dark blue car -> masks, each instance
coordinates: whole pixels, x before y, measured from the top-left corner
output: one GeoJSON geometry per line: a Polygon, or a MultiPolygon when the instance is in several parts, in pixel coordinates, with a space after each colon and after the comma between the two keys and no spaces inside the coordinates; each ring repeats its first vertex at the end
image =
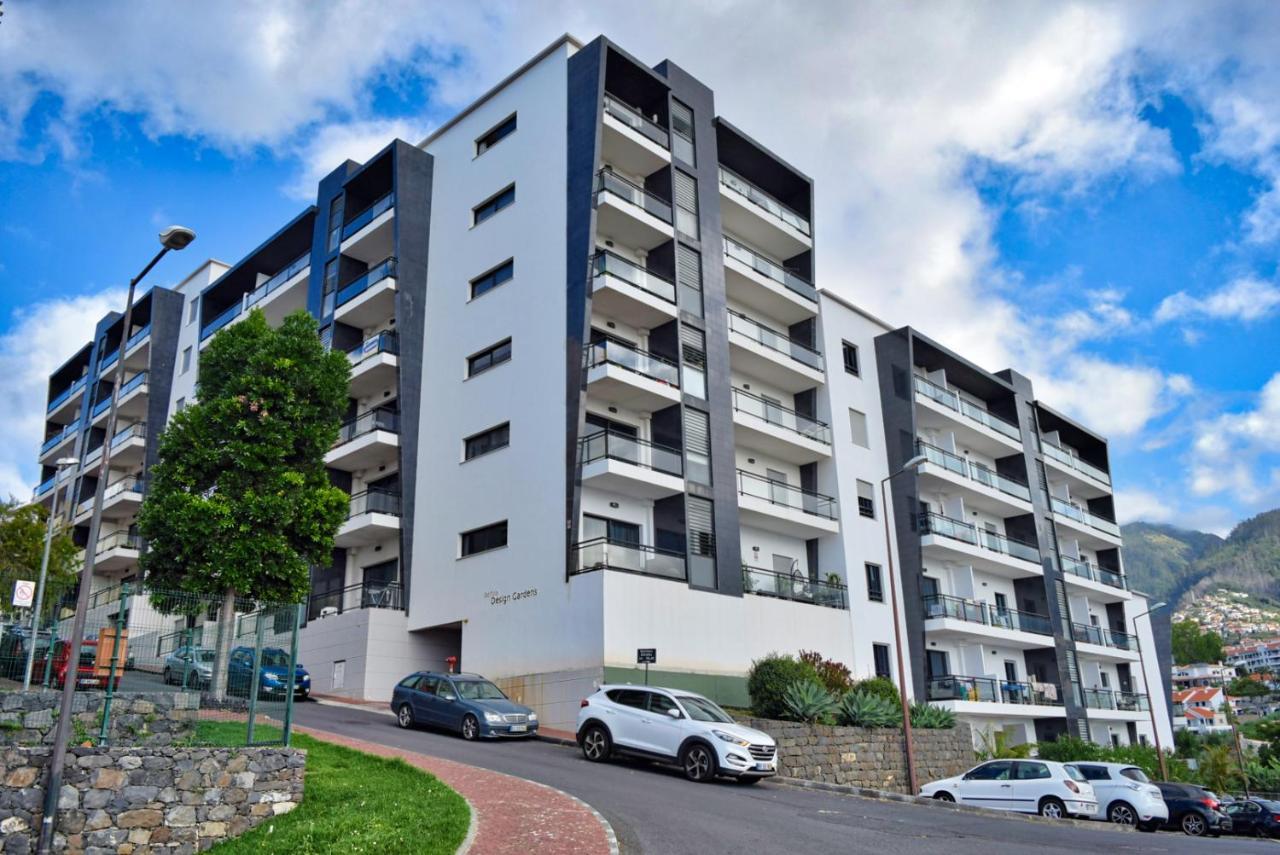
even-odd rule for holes
{"type": "MultiPolygon", "coordinates": [[[[280,648],[262,648],[258,693],[260,697],[283,697],[287,691],[289,656],[288,652],[280,648]]],[[[242,646],[231,650],[228,666],[228,692],[249,696],[253,670],[254,652],[252,647],[242,646]]],[[[296,667],[293,681],[295,698],[304,699],[310,694],[310,675],[300,663],[296,667]]]]}
{"type": "Polygon", "coordinates": [[[537,714],[530,708],[513,702],[494,684],[481,676],[470,674],[445,674],[433,672],[418,672],[405,678],[395,687],[390,705],[402,729],[420,725],[442,727],[460,733],[464,739],[534,736],[538,728],[537,714]]]}

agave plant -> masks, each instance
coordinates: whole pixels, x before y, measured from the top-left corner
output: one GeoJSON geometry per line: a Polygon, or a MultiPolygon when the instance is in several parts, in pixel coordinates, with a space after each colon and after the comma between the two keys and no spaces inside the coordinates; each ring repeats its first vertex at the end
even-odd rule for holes
{"type": "Polygon", "coordinates": [[[832,696],[823,686],[810,680],[799,680],[788,686],[783,694],[782,701],[789,718],[798,721],[809,723],[821,722],[830,718],[836,712],[836,703],[832,696]]]}
{"type": "Polygon", "coordinates": [[[953,712],[944,708],[926,703],[916,703],[911,705],[910,711],[912,727],[923,729],[949,729],[955,727],[955,717],[953,712]]]}
{"type": "Polygon", "coordinates": [[[881,696],[867,692],[855,690],[843,696],[840,705],[840,715],[841,723],[850,726],[877,728],[897,727],[901,720],[899,711],[892,702],[881,696]]]}

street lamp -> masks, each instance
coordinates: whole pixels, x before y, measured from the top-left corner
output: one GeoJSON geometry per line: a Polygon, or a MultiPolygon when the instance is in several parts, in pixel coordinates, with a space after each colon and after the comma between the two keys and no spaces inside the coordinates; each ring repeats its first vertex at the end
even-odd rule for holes
{"type": "MultiPolygon", "coordinates": [[[[126,351],[131,327],[136,286],[170,250],[183,250],[196,238],[192,229],[174,225],[167,228],[158,235],[162,248],[129,284],[107,418],[102,446],[101,475],[97,480],[83,568],[80,576],[76,610],[67,648],[73,658],[78,655],[83,639],[96,556],[106,484],[117,418],[118,397],[123,377],[126,351]]],[[[38,850],[41,855],[47,855],[51,848],[61,780],[73,710],[74,694],[77,680],[65,679],[59,713],[54,734],[48,786],[46,790],[38,850]]],[[[115,650],[120,649],[117,637],[115,650]]]]}
{"type": "Polygon", "coordinates": [[[918,795],[919,790],[916,773],[910,716],[910,706],[908,702],[901,628],[899,615],[892,542],[889,527],[889,503],[887,497],[887,483],[897,476],[916,469],[928,460],[925,455],[916,455],[904,463],[900,469],[881,480],[882,506],[890,591],[890,602],[893,619],[896,659],[903,726],[904,745],[910,795],[918,795]]]}
{"type": "MultiPolygon", "coordinates": [[[[1155,708],[1151,701],[1151,694],[1145,666],[1145,655],[1143,651],[1143,645],[1139,643],[1138,648],[1144,688],[1147,698],[1154,739],[1162,781],[1169,781],[1166,762],[1161,745],[1158,726],[1155,714],[1155,708]]],[[[1137,640],[1137,621],[1141,618],[1166,607],[1168,603],[1161,601],[1151,606],[1145,611],[1131,618],[1135,640],[1137,640]]]]}
{"type": "Polygon", "coordinates": [[[31,622],[31,633],[26,658],[23,685],[23,692],[30,690],[30,685],[37,637],[50,556],[53,532],[58,509],[58,496],[61,486],[62,474],[66,469],[79,465],[79,459],[74,457],[62,457],[55,462],[54,486],[51,509],[47,521],[43,551],[31,622]]]}

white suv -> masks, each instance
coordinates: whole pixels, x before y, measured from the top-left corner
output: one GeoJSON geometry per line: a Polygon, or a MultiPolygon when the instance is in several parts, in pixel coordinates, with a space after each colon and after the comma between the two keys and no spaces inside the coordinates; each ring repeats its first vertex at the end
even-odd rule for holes
{"type": "Polygon", "coordinates": [[[1097,819],[1134,826],[1144,831],[1154,831],[1168,821],[1169,813],[1160,789],[1150,782],[1143,770],[1130,764],[1078,761],[1073,763],[1092,786],[1098,801],[1097,819]]]}
{"type": "Polygon", "coordinates": [[[706,782],[721,774],[748,785],[777,773],[777,746],[770,735],[738,724],[714,702],[702,696],[685,691],[635,685],[604,685],[582,702],[577,722],[577,740],[587,761],[604,762],[617,752],[678,765],[690,781],[706,782]]]}
{"type": "Polygon", "coordinates": [[[1020,760],[995,760],[980,764],[962,775],[929,783],[921,788],[920,795],[944,801],[1002,810],[1035,813],[1052,818],[1071,816],[1090,818],[1096,813],[1098,806],[1092,786],[1074,765],[1034,759],[1020,760]]]}

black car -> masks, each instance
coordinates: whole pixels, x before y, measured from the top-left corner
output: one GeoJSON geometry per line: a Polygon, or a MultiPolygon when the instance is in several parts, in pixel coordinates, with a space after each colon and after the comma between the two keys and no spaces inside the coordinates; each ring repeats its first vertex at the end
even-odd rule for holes
{"type": "Polygon", "coordinates": [[[1280,801],[1256,799],[1239,800],[1225,806],[1223,810],[1232,819],[1232,833],[1236,834],[1275,838],[1280,837],[1280,801]]]}
{"type": "Polygon", "coordinates": [[[1171,830],[1180,830],[1191,836],[1202,836],[1207,834],[1216,837],[1223,833],[1231,833],[1233,826],[1232,819],[1222,811],[1217,797],[1208,790],[1192,784],[1168,782],[1156,782],[1169,811],[1169,817],[1164,827],[1171,830]]]}

